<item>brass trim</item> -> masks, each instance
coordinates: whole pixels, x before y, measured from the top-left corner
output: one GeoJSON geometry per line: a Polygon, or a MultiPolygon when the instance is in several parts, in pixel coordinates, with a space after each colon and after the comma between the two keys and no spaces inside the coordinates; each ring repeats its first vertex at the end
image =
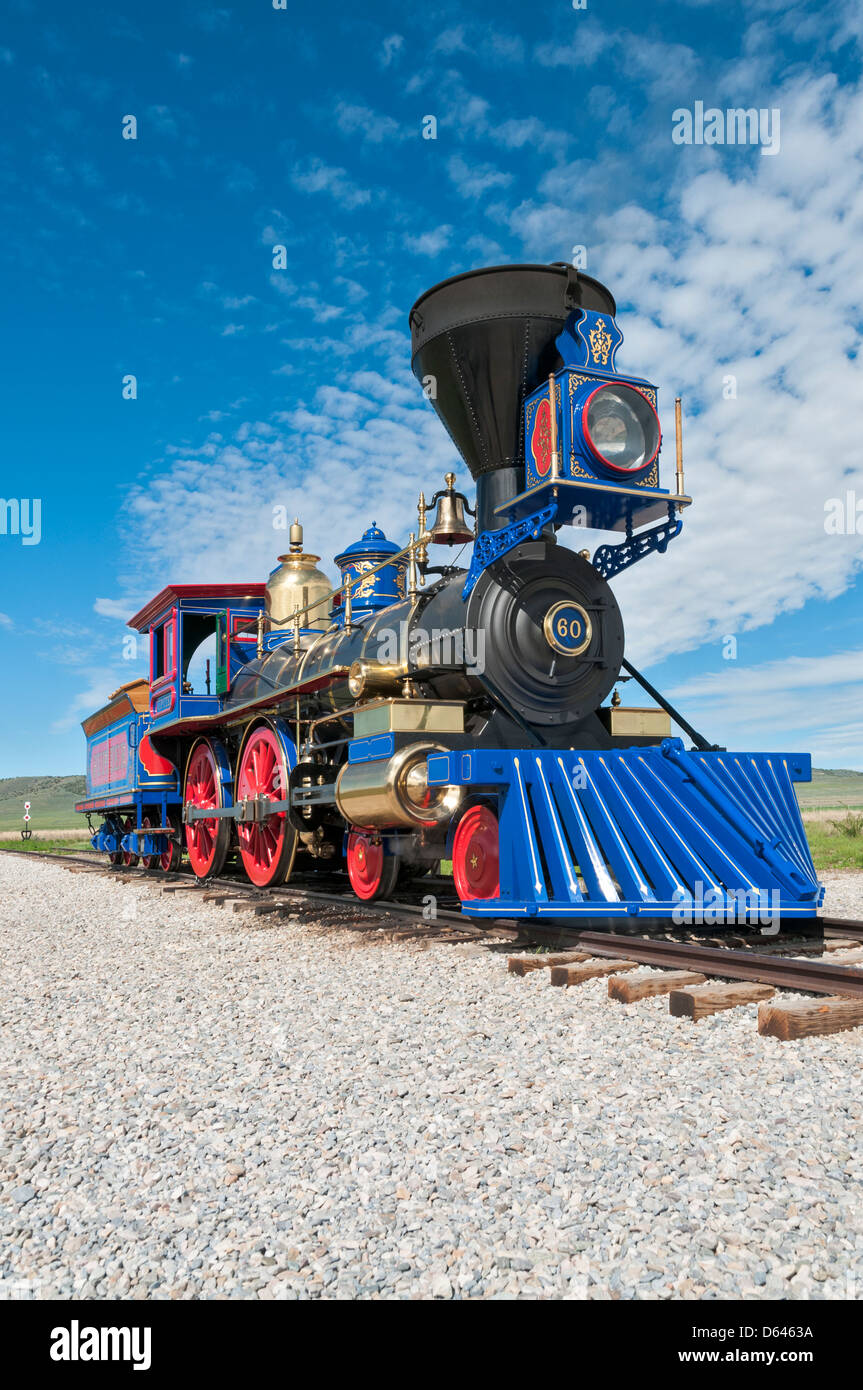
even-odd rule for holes
{"type": "Polygon", "coordinates": [[[543,621],[543,630],[547,643],[554,651],[567,656],[579,656],[588,648],[593,636],[592,622],[586,610],[579,604],[572,600],[564,600],[552,606],[547,612],[543,621]],[[585,626],[585,638],[577,648],[564,647],[557,639],[554,633],[554,623],[556,615],[564,608],[575,609],[583,618],[585,626]]]}
{"type": "Polygon", "coordinates": [[[355,700],[361,697],[372,698],[375,694],[398,692],[401,688],[408,673],[407,664],[389,664],[358,658],[350,666],[348,678],[348,688],[355,700]]]}
{"type": "Polygon", "coordinates": [[[354,737],[359,738],[394,732],[421,735],[464,732],[464,704],[460,701],[422,700],[414,698],[382,698],[372,699],[356,708],[354,723],[354,737]]]}
{"type": "Polygon", "coordinates": [[[683,453],[682,418],[682,399],[678,396],[674,401],[675,415],[676,476],[676,488],[679,493],[683,493],[684,487],[683,453]]]}
{"type": "Polygon", "coordinates": [[[671,735],[671,719],[666,711],[657,707],[631,707],[619,705],[600,707],[597,713],[610,734],[615,737],[627,737],[652,738],[658,741],[671,735]]]}

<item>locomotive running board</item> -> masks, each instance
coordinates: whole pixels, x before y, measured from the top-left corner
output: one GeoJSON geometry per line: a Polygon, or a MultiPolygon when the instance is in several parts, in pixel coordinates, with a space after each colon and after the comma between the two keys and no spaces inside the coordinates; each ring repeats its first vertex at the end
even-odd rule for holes
{"type": "Polygon", "coordinates": [[[660,746],[586,752],[545,749],[453,751],[428,758],[428,784],[468,786],[473,797],[496,807],[499,820],[500,889],[498,898],[464,901],[461,908],[468,915],[578,921],[657,920],[703,930],[732,925],[788,926],[791,920],[814,918],[824,894],[813,864],[792,783],[812,778],[809,755],[687,751],[679,738],[668,738],[660,746]]]}

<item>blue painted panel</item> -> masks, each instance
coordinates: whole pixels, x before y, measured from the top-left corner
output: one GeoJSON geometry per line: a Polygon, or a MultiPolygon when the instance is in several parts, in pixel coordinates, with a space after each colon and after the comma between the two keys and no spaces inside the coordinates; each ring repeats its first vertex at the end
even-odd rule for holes
{"type": "Polygon", "coordinates": [[[585,918],[656,917],[694,926],[771,921],[778,917],[814,918],[823,896],[807,844],[793,784],[812,775],[810,761],[805,755],[687,751],[680,739],[667,739],[658,747],[563,753],[557,750],[476,750],[466,757],[456,752],[437,755],[428,762],[431,785],[456,784],[495,791],[500,809],[500,898],[463,903],[468,914],[585,918]]]}
{"type": "Polygon", "coordinates": [[[353,740],[349,745],[348,752],[348,763],[361,763],[380,759],[392,756],[395,749],[395,739],[393,733],[386,733],[353,740]]]}

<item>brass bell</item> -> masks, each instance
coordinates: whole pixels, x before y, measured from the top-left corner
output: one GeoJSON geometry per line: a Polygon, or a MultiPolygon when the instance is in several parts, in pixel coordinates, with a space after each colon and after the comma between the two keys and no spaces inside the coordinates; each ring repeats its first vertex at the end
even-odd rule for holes
{"type": "Polygon", "coordinates": [[[436,493],[432,499],[432,505],[437,501],[437,511],[430,533],[430,543],[452,545],[472,541],[475,535],[465,517],[465,507],[469,511],[464,495],[454,490],[455,474],[447,473],[445,477],[446,489],[436,493]]]}

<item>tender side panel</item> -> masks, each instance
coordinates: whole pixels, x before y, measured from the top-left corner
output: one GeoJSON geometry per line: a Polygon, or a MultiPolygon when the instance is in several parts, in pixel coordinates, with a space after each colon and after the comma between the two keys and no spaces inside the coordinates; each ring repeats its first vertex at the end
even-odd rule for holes
{"type": "Polygon", "coordinates": [[[125,714],[114,723],[89,736],[87,742],[87,791],[89,797],[103,797],[127,791],[132,793],[137,787],[137,759],[136,754],[138,723],[138,714],[134,711],[125,714]]]}

